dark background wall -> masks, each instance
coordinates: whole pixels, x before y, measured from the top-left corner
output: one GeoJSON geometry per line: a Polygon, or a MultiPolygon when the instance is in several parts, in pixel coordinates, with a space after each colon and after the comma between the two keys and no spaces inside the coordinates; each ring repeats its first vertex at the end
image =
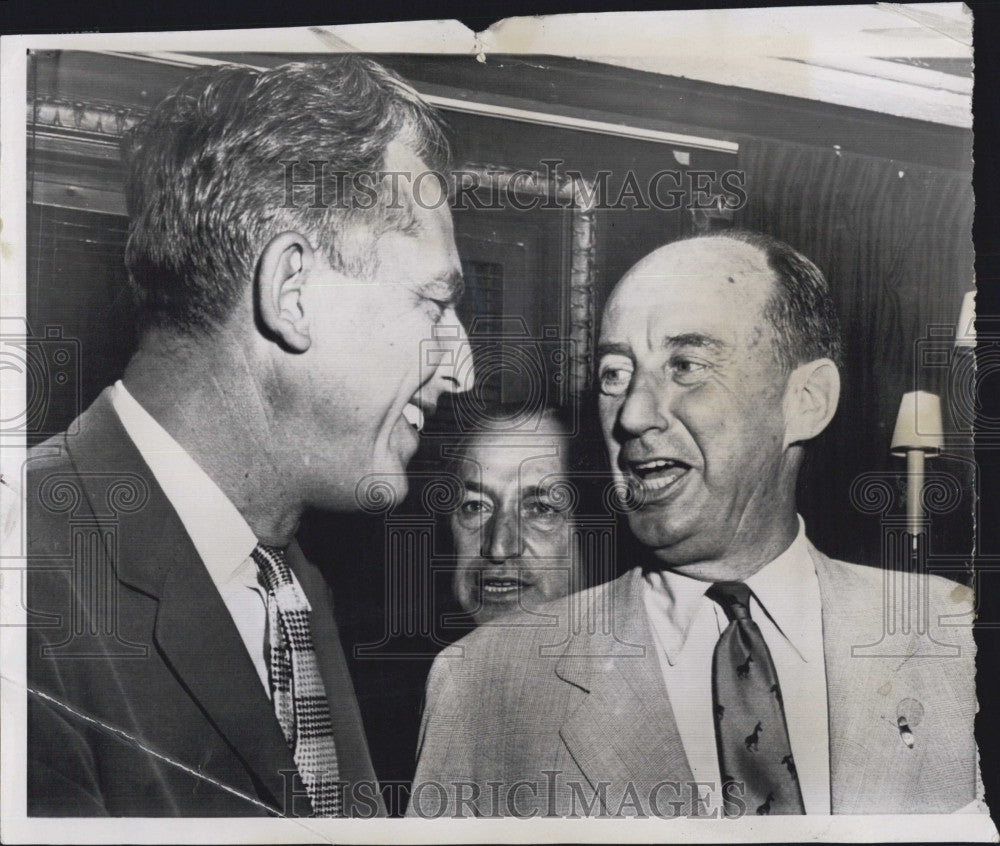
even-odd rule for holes
{"type": "MultiPolygon", "coordinates": [[[[833,556],[879,565],[883,525],[878,515],[862,515],[851,502],[850,487],[862,472],[902,473],[902,462],[889,456],[889,440],[901,395],[918,387],[948,396],[952,360],[930,365],[920,355],[937,326],[947,354],[963,293],[972,287],[970,132],[821,104],[560,59],[495,59],[483,65],[470,58],[391,56],[384,59],[426,92],[739,142],[736,154],[458,113],[445,115],[454,129],[456,162],[537,170],[554,157],[591,179],[609,169],[608,194],[615,197],[629,171],[643,184],[660,169],[736,169],[746,174],[747,205],[722,225],[741,225],[775,234],[805,252],[827,273],[842,317],[847,350],[842,408],[830,430],[815,444],[800,485],[800,506],[816,545],[833,556]]],[[[64,426],[122,371],[136,339],[122,265],[125,220],[112,126],[83,129],[73,123],[74,108],[90,104],[139,113],[160,99],[187,71],[181,68],[111,56],[51,53],[36,56],[32,92],[44,102],[62,102],[69,117],[62,128],[29,126],[28,321],[36,335],[55,328],[79,350],[80,380],[75,388],[50,399],[35,439],[64,426]]],[[[380,779],[406,781],[411,773],[423,682],[433,652],[460,631],[438,627],[439,616],[449,611],[446,566],[435,570],[427,582],[435,600],[431,629],[395,625],[385,611],[401,587],[391,583],[385,546],[392,520],[412,514],[412,501],[392,515],[343,518],[309,515],[301,539],[313,558],[326,565],[338,599],[338,619],[348,646],[370,646],[364,654],[348,649],[380,779]]],[[[519,315],[536,337],[549,324],[565,334],[565,279],[571,235],[566,212],[506,212],[456,212],[458,244],[474,286],[465,317],[519,315]]],[[[625,270],[650,250],[691,231],[696,223],[688,212],[622,208],[596,212],[595,312],[625,270]]],[[[951,576],[961,579],[971,545],[974,479],[959,420],[950,419],[950,453],[931,466],[949,472],[961,487],[960,502],[933,522],[934,551],[960,568],[951,576]]],[[[416,470],[433,472],[433,446],[418,457],[416,470]]],[[[252,64],[278,64],[280,56],[232,56],[252,64]]],[[[446,562],[447,537],[436,535],[432,546],[446,562]]]]}

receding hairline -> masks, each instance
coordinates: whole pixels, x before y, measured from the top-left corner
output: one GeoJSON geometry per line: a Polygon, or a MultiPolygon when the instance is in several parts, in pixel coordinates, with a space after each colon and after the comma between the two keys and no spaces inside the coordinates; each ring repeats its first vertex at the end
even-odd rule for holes
{"type": "MultiPolygon", "coordinates": [[[[639,285],[654,288],[671,280],[681,278],[679,274],[666,273],[661,265],[658,271],[656,262],[663,262],[676,253],[684,254],[683,249],[694,243],[703,244],[710,241],[725,241],[732,245],[746,248],[745,257],[755,256],[756,261],[748,262],[745,268],[736,268],[730,273],[722,272],[716,280],[727,279],[735,284],[737,277],[744,278],[749,276],[762,277],[767,283],[760,291],[758,318],[769,329],[774,330],[766,315],[766,309],[775,296],[780,296],[780,283],[777,272],[771,267],[765,250],[758,246],[739,239],[720,235],[687,238],[661,246],[638,261],[625,273],[610,294],[604,309],[606,318],[619,305],[624,294],[639,285]]],[[[693,272],[691,277],[695,282],[709,278],[693,272]]]]}
{"type": "MultiPolygon", "coordinates": [[[[666,262],[679,254],[690,261],[692,245],[698,245],[698,250],[710,248],[709,242],[724,242],[737,248],[737,253],[718,259],[722,264],[713,267],[703,274],[693,271],[690,275],[694,281],[712,279],[718,284],[727,279],[736,289],[738,280],[745,282],[742,291],[734,290],[734,295],[753,293],[756,304],[756,315],[746,317],[753,322],[748,327],[750,338],[763,332],[778,362],[787,373],[796,364],[787,360],[793,357],[788,341],[784,338],[772,312],[788,299],[781,271],[773,264],[772,249],[788,250],[816,269],[826,286],[822,272],[806,257],[789,244],[759,233],[745,232],[746,237],[725,232],[680,239],[660,247],[645,256],[629,269],[612,292],[606,304],[602,324],[620,305],[625,292],[629,292],[635,302],[635,286],[645,285],[649,291],[655,291],[658,282],[666,284],[672,279],[680,278],[680,274],[670,273],[666,262]],[[730,273],[724,263],[735,256],[742,256],[743,267],[734,267],[730,273]]],[[[614,343],[603,346],[613,348],[614,343]]],[[[718,256],[710,250],[709,255],[718,256]]]]}
{"type": "Polygon", "coordinates": [[[776,273],[770,266],[766,251],[761,247],[736,238],[719,235],[711,235],[684,239],[661,246],[640,259],[626,271],[617,285],[615,290],[640,280],[655,281],[657,277],[662,279],[669,278],[672,274],[664,273],[663,263],[676,255],[687,256],[693,245],[706,246],[711,242],[723,241],[738,248],[744,248],[746,257],[753,256],[757,261],[747,262],[747,266],[734,268],[734,273],[756,272],[766,276],[774,285],[777,281],[776,273]]]}

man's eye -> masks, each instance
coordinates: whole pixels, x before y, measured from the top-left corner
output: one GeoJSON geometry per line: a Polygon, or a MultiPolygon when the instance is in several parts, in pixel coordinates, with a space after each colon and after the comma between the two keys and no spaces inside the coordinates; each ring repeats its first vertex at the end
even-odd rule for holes
{"type": "Polygon", "coordinates": [[[470,499],[465,500],[458,508],[458,512],[463,518],[470,519],[482,519],[487,518],[492,513],[493,507],[489,499],[470,499]]]}
{"type": "Polygon", "coordinates": [[[688,384],[699,381],[708,373],[710,367],[707,363],[684,357],[673,357],[670,362],[670,367],[674,374],[676,380],[682,384],[688,384]]]}
{"type": "Polygon", "coordinates": [[[541,525],[555,525],[562,521],[565,513],[555,505],[539,500],[524,504],[523,508],[523,512],[526,518],[541,525]]]}
{"type": "Polygon", "coordinates": [[[599,375],[599,385],[601,393],[610,396],[620,396],[627,392],[632,376],[632,367],[622,365],[605,365],[600,368],[599,375]]]}

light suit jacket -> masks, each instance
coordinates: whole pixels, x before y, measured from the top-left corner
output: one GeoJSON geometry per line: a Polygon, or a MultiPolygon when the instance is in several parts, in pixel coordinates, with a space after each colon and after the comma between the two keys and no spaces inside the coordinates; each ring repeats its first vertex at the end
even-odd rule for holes
{"type": "MultiPolygon", "coordinates": [[[[416,775],[408,813],[415,816],[578,815],[590,814],[670,816],[692,813],[691,772],[671,709],[672,691],[666,691],[642,601],[642,571],[637,567],[615,581],[546,605],[537,616],[524,613],[477,630],[437,657],[429,678],[416,775]]],[[[896,587],[909,585],[911,602],[892,598],[893,577],[881,570],[829,559],[810,546],[820,586],[827,686],[829,722],[831,805],[834,814],[946,813],[973,803],[980,789],[973,725],[976,708],[970,590],[938,577],[895,574],[896,587]],[[916,616],[903,634],[900,629],[902,609],[918,610],[929,624],[921,635],[916,616]]]]}

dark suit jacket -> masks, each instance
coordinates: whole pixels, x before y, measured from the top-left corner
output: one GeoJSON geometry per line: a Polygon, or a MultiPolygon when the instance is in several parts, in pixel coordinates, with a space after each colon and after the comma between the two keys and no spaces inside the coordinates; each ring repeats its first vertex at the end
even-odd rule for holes
{"type": "MultiPolygon", "coordinates": [[[[542,607],[543,617],[522,614],[477,630],[437,657],[431,674],[409,815],[578,815],[585,814],[670,816],[692,812],[691,773],[670,703],[684,691],[666,690],[643,604],[641,570],[636,568],[610,583],[542,607]]],[[[978,767],[973,722],[976,711],[974,645],[971,632],[971,590],[943,579],[921,575],[907,577],[912,599],[904,608],[918,614],[901,630],[902,591],[893,598],[882,570],[831,560],[811,547],[820,586],[829,720],[831,803],[834,814],[948,813],[977,799],[978,767]],[[904,715],[914,744],[908,746],[897,722],[904,715]],[[897,634],[888,634],[883,609],[887,601],[897,634]]]]}
{"type": "MultiPolygon", "coordinates": [[[[227,609],[179,519],[119,421],[105,392],[68,431],[31,450],[27,468],[26,501],[28,556],[28,811],[30,815],[194,816],[309,815],[309,799],[290,778],[296,767],[259,677],[227,609]]],[[[317,657],[331,706],[341,777],[352,784],[344,793],[347,812],[356,816],[384,815],[357,704],[338,636],[330,592],[322,576],[292,544],[288,559],[312,606],[311,625],[317,657]]]]}

